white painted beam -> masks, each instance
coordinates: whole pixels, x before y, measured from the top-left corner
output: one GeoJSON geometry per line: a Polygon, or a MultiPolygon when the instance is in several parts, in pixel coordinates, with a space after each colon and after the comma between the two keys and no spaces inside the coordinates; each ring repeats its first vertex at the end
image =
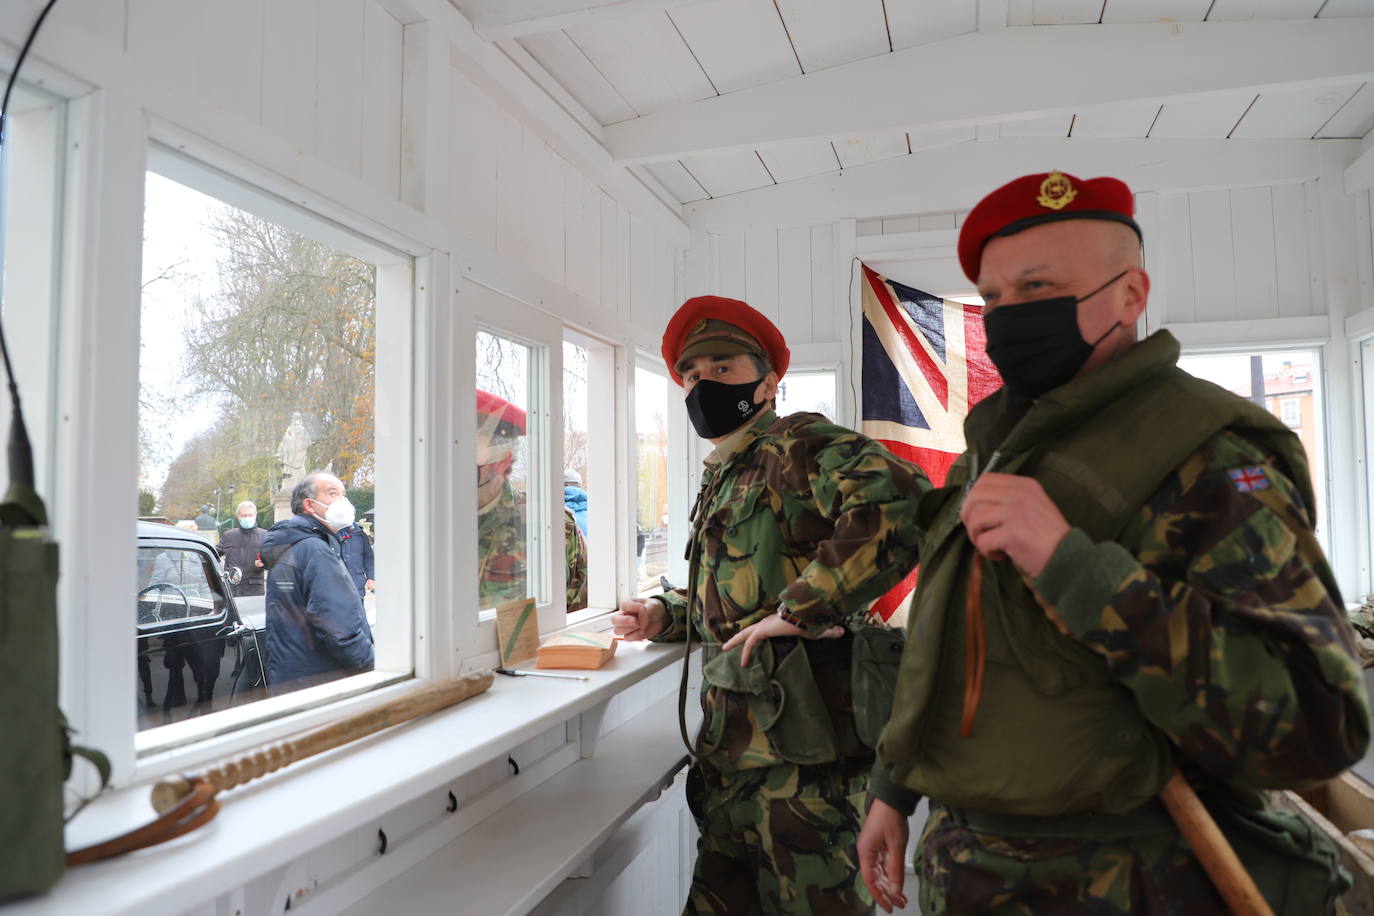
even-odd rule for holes
{"type": "Polygon", "coordinates": [[[1374,146],[1363,152],[1344,172],[1344,189],[1347,194],[1354,194],[1360,191],[1367,190],[1374,188],[1374,146]]]}
{"type": "Polygon", "coordinates": [[[1057,169],[1084,177],[1111,175],[1126,181],[1136,192],[1193,190],[1280,185],[1316,178],[1320,171],[1319,146],[1333,141],[1289,140],[1194,140],[1017,138],[988,143],[971,142],[915,153],[841,172],[827,174],[687,205],[684,209],[691,226],[713,232],[751,227],[800,225],[853,217],[859,219],[897,214],[946,212],[968,209],[986,192],[1028,171],[1057,169]]]}
{"type": "Polygon", "coordinates": [[[680,208],[668,202],[672,197],[664,190],[661,196],[646,186],[652,179],[637,178],[613,162],[606,149],[603,136],[588,114],[574,117],[508,55],[476,33],[473,24],[446,0],[410,0],[416,11],[449,38],[452,65],[535,132],[581,172],[595,180],[627,208],[653,222],[678,248],[690,245],[690,232],[682,218],[680,208]]]}
{"type": "Polygon", "coordinates": [[[549,32],[612,18],[668,9],[701,0],[464,0],[459,5],[482,37],[493,41],[549,32]]]}
{"type": "Polygon", "coordinates": [[[1026,27],[966,34],[650,114],[605,128],[606,141],[617,162],[638,163],[793,140],[844,137],[875,130],[956,127],[1074,112],[1084,106],[1121,103],[1161,103],[1239,91],[1374,80],[1374,18],[1363,19],[1026,27]],[[940,78],[940,74],[968,73],[976,61],[977,79],[940,78]]]}

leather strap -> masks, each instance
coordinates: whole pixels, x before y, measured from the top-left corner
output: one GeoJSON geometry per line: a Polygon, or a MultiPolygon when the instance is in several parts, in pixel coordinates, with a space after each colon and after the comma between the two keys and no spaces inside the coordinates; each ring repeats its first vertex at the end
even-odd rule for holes
{"type": "Polygon", "coordinates": [[[965,611],[966,657],[965,687],[960,735],[966,738],[970,733],[981,698],[986,659],[986,639],[982,606],[982,558],[975,553],[970,570],[965,611]]]}
{"type": "Polygon", "coordinates": [[[179,804],[148,824],[104,842],[85,847],[68,853],[67,862],[68,866],[92,863],[165,842],[183,835],[208,823],[219,812],[220,804],[215,798],[217,790],[203,778],[195,777],[191,779],[191,790],[179,804]]]}

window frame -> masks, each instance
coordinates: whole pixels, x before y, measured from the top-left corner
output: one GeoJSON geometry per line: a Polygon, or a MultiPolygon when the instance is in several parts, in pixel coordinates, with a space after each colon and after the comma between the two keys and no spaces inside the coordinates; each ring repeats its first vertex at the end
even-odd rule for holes
{"type": "MultiPolygon", "coordinates": [[[[51,505],[52,528],[65,556],[81,558],[80,572],[60,579],[61,702],[81,742],[100,748],[111,759],[114,786],[152,780],[333,720],[405,692],[412,677],[435,677],[437,654],[424,639],[435,627],[419,602],[432,561],[417,533],[428,520],[427,507],[411,505],[418,467],[415,442],[428,438],[434,424],[427,391],[428,351],[416,342],[433,309],[430,291],[446,273],[448,258],[327,198],[158,117],[119,95],[100,89],[69,101],[63,194],[58,339],[56,348],[57,402],[57,425],[51,505]],[[410,294],[390,307],[398,320],[379,322],[378,336],[405,350],[377,365],[377,398],[389,408],[378,412],[376,447],[379,465],[395,468],[384,476],[398,509],[388,527],[397,537],[391,560],[378,559],[393,585],[397,606],[416,608],[404,626],[404,653],[409,660],[404,674],[379,670],[319,693],[313,689],[248,705],[235,730],[191,735],[139,752],[133,697],[137,678],[127,596],[136,591],[136,534],[131,523],[126,537],[113,537],[90,519],[136,518],[138,361],[142,271],[141,240],[145,174],[154,163],[193,163],[215,191],[196,180],[190,185],[236,206],[238,194],[252,195],[259,204],[246,209],[296,230],[303,221],[310,236],[352,252],[369,245],[368,260],[378,267],[378,311],[381,318],[384,283],[403,284],[410,294]]],[[[94,780],[79,768],[73,788],[90,791],[94,780]]]]}
{"type": "MultiPolygon", "coordinates": [[[[668,575],[670,582],[686,584],[689,568],[685,554],[689,533],[690,506],[700,487],[702,462],[711,449],[709,442],[696,436],[684,407],[673,403],[673,390],[681,392],[660,356],[640,349],[635,355],[633,367],[654,373],[667,380],[669,397],[667,423],[669,456],[668,463],[669,488],[668,575]],[[681,486],[673,486],[672,481],[683,481],[681,486]]],[[[635,408],[631,405],[627,422],[628,467],[635,468],[635,408]]],[[[626,520],[637,518],[637,483],[629,487],[629,504],[626,520]]],[[[625,562],[628,573],[633,576],[633,550],[625,562]]],[[[629,383],[633,397],[633,371],[629,383]]]]}
{"type": "Polygon", "coordinates": [[[526,411],[532,491],[526,505],[539,507],[538,533],[547,547],[530,576],[538,576],[537,594],[545,597],[536,602],[540,636],[567,627],[566,599],[563,578],[553,574],[565,553],[564,529],[561,521],[563,509],[561,479],[563,467],[562,414],[562,321],[509,294],[465,278],[458,284],[454,345],[454,466],[455,572],[453,593],[458,599],[452,625],[456,653],[462,670],[473,670],[497,664],[495,615],[493,611],[469,612],[480,607],[475,571],[477,567],[476,530],[477,511],[475,487],[463,485],[472,479],[472,463],[475,452],[476,407],[472,393],[476,390],[476,333],[485,331],[532,346],[530,403],[526,411]]]}
{"type": "MultiPolygon", "coordinates": [[[[1333,550],[1337,547],[1332,539],[1337,527],[1335,523],[1340,510],[1333,498],[1334,481],[1331,459],[1331,426],[1329,352],[1329,341],[1308,339],[1278,340],[1267,339],[1248,342],[1238,341],[1220,345],[1191,345],[1185,340],[1180,341],[1180,362],[1186,358],[1255,355],[1294,351],[1311,351],[1314,355],[1316,364],[1312,373],[1313,391],[1313,415],[1320,425],[1320,435],[1315,437],[1322,461],[1321,467],[1311,466],[1308,471],[1318,499],[1317,528],[1318,541],[1328,560],[1333,560],[1333,550]]],[[[1282,424],[1281,416],[1271,414],[1282,424]]]]}
{"type": "MultiPolygon", "coordinates": [[[[632,562],[633,554],[627,547],[634,534],[624,516],[630,503],[618,483],[627,464],[625,449],[628,437],[623,434],[629,401],[623,347],[569,325],[563,325],[562,339],[588,351],[588,409],[587,478],[583,481],[588,494],[588,607],[565,615],[564,626],[576,625],[602,617],[615,609],[621,596],[629,594],[633,579],[626,576],[627,552],[632,562]]],[[[563,465],[550,469],[561,478],[563,465]]],[[[562,486],[557,487],[561,507],[562,486]]]]}

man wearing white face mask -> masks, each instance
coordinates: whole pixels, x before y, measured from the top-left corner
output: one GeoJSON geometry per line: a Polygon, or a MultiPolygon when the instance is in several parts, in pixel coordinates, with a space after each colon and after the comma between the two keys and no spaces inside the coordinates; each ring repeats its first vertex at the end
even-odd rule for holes
{"type": "Polygon", "coordinates": [[[292,491],[293,516],[272,526],[263,541],[261,555],[268,568],[266,598],[268,688],[275,695],[370,670],[374,667],[373,637],[362,604],[343,559],[338,532],[354,523],[355,513],[340,479],[326,472],[309,473],[292,491]]]}
{"type": "Polygon", "coordinates": [[[235,597],[263,595],[265,590],[265,566],[260,557],[265,530],[257,526],[257,510],[254,502],[245,500],[238,505],[236,511],[236,526],[222,535],[218,546],[224,557],[226,567],[238,567],[242,573],[241,581],[233,589],[235,597]]]}

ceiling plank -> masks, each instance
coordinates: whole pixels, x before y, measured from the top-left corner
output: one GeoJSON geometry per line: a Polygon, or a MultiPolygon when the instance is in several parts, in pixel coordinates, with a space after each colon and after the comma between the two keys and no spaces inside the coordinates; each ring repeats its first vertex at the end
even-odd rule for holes
{"type": "Polygon", "coordinates": [[[1148,136],[1164,139],[1222,139],[1228,136],[1255,100],[1256,93],[1248,91],[1215,95],[1198,100],[1175,100],[1163,106],[1148,136]]]}
{"type": "Polygon", "coordinates": [[[781,20],[771,0],[712,0],[672,11],[669,15],[717,91],[727,93],[796,76],[802,72],[781,20]],[[729,28],[721,28],[724,22],[729,22],[729,28]]]}
{"type": "Polygon", "coordinates": [[[688,157],[682,163],[706,191],[713,197],[719,197],[771,185],[775,182],[755,151],[750,150],[709,157],[688,157]]]}
{"type": "Polygon", "coordinates": [[[786,226],[843,219],[967,210],[983,193],[1039,166],[1085,176],[1107,174],[1122,178],[1136,193],[1279,185],[1312,179],[1320,173],[1318,145],[1306,140],[1235,140],[1077,139],[1017,138],[988,143],[974,142],[920,152],[848,170],[684,206],[687,221],[696,229],[714,232],[758,225],[786,226]]]}
{"type": "Polygon", "coordinates": [[[672,109],[683,104],[715,97],[716,91],[668,16],[662,12],[632,18],[627,18],[568,30],[567,34],[593,65],[639,115],[672,109]]]}
{"type": "Polygon", "coordinates": [[[826,141],[814,141],[806,143],[781,145],[759,150],[759,155],[775,181],[782,183],[837,170],[842,167],[837,157],[834,145],[826,141]]]}
{"type": "Polygon", "coordinates": [[[492,42],[538,34],[654,11],[661,11],[689,5],[701,0],[459,0],[456,4],[473,25],[478,34],[492,42]]]}
{"type": "Polygon", "coordinates": [[[1324,0],[1216,0],[1207,16],[1208,21],[1238,21],[1256,19],[1298,19],[1314,17],[1322,7],[1324,0]]]}
{"type": "Polygon", "coordinates": [[[1374,18],[1358,20],[1071,26],[1024,28],[964,35],[669,109],[607,128],[606,139],[617,162],[640,163],[720,150],[751,148],[790,140],[842,138],[876,130],[973,125],[1074,110],[1091,105],[1118,103],[1163,103],[1226,93],[1329,84],[1338,85],[1374,78],[1374,18]],[[971,60],[980,61],[980,80],[931,80],[931,74],[962,72],[971,60]]]}
{"type": "Polygon", "coordinates": [[[1102,15],[1102,23],[1201,21],[1207,16],[1212,0],[1108,0],[1102,15]]]}
{"type": "Polygon", "coordinates": [[[873,134],[834,141],[834,148],[837,154],[842,168],[851,168],[861,165],[894,157],[907,155],[909,150],[906,133],[895,133],[873,134]]]}
{"type": "MultiPolygon", "coordinates": [[[[559,84],[570,94],[603,126],[638,116],[634,110],[597,69],[565,32],[557,31],[545,34],[528,36],[516,42],[559,84]]],[[[508,44],[501,42],[500,47],[510,53],[508,44]]]]}
{"type": "Polygon", "coordinates": [[[681,203],[689,203],[708,198],[708,194],[691,173],[678,161],[651,164],[646,167],[650,174],[681,203]]]}
{"type": "Polygon", "coordinates": [[[1358,82],[1350,85],[1296,90],[1285,90],[1262,93],[1230,135],[1235,138],[1255,139],[1312,138],[1360,89],[1363,84],[1358,82]]]}
{"type": "Polygon", "coordinates": [[[1362,138],[1374,129],[1374,83],[1365,83],[1361,88],[1331,119],[1318,134],[1318,138],[1362,138]]]}
{"type": "Polygon", "coordinates": [[[775,0],[803,69],[809,73],[877,55],[888,53],[891,49],[881,0],[848,0],[840,4],[832,0],[775,0]]]}
{"type": "Polygon", "coordinates": [[[976,30],[979,26],[980,5],[966,0],[886,0],[885,7],[893,48],[897,50],[944,39],[976,30]]]}
{"type": "Polygon", "coordinates": [[[1160,112],[1160,106],[1152,103],[1105,106],[1080,110],[1075,116],[1071,135],[1076,138],[1110,137],[1121,138],[1145,138],[1149,133],[1150,129],[1160,112]]]}

